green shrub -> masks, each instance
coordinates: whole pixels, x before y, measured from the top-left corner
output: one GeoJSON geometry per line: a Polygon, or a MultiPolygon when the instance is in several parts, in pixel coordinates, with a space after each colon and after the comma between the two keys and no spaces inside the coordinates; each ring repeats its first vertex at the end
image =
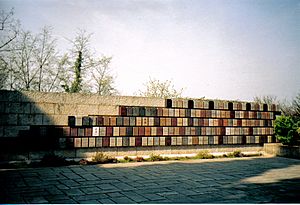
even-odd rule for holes
{"type": "Polygon", "coordinates": [[[196,156],[197,159],[212,159],[215,157],[211,154],[206,150],[205,150],[203,151],[198,152],[198,154],[196,156]]]}
{"type": "Polygon", "coordinates": [[[234,158],[234,156],[232,152],[229,153],[223,155],[225,156],[223,157],[234,158]]]}
{"type": "Polygon", "coordinates": [[[125,162],[133,162],[134,160],[133,159],[128,157],[129,156],[125,156],[124,159],[125,162]]]}
{"type": "Polygon", "coordinates": [[[231,158],[238,157],[243,157],[244,155],[240,152],[242,151],[239,150],[232,152],[222,155],[225,157],[231,158]]]}
{"type": "Polygon", "coordinates": [[[150,161],[162,161],[165,159],[159,155],[151,154],[149,160],[150,161]]]}
{"type": "Polygon", "coordinates": [[[243,157],[243,155],[240,150],[237,150],[233,152],[234,157],[243,157]]]}
{"type": "Polygon", "coordinates": [[[115,159],[110,157],[106,155],[101,152],[97,152],[93,158],[92,157],[92,162],[99,163],[109,163],[117,161],[115,159]]]}
{"type": "Polygon", "coordinates": [[[163,160],[166,161],[171,160],[171,158],[167,157],[163,157],[163,160]]]}
{"type": "Polygon", "coordinates": [[[142,157],[138,157],[138,156],[134,159],[131,158],[127,156],[126,155],[123,159],[119,159],[118,162],[121,163],[136,162],[140,162],[147,161],[142,157]]]}
{"type": "Polygon", "coordinates": [[[277,118],[276,118],[274,126],[275,135],[279,142],[280,142],[286,145],[291,145],[296,144],[296,143],[299,138],[299,133],[300,121],[298,121],[294,120],[291,116],[281,116],[277,118]]]}

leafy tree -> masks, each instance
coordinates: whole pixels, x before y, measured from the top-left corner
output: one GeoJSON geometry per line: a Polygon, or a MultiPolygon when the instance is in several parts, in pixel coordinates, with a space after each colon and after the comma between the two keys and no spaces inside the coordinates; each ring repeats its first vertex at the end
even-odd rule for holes
{"type": "Polygon", "coordinates": [[[148,97],[168,98],[178,98],[182,97],[183,88],[179,89],[181,90],[176,90],[174,87],[174,86],[171,81],[167,80],[165,81],[161,81],[156,79],[152,79],[150,78],[148,82],[145,84],[146,88],[143,92],[143,90],[139,90],[138,93],[138,95],[148,97]]]}
{"type": "Polygon", "coordinates": [[[285,100],[286,101],[279,101],[276,97],[272,96],[255,97],[254,100],[255,102],[260,103],[274,104],[278,104],[283,115],[276,118],[274,125],[274,129],[276,138],[282,143],[288,145],[292,145],[296,144],[299,139],[300,131],[300,93],[293,99],[292,103],[289,102],[285,100]]]}
{"type": "Polygon", "coordinates": [[[72,60],[70,59],[76,59],[72,67],[71,64],[67,72],[70,76],[64,79],[63,78],[64,84],[62,86],[66,92],[81,92],[82,90],[82,79],[85,78],[85,73],[86,69],[90,66],[86,66],[90,64],[91,63],[87,61],[90,59],[90,55],[89,46],[91,34],[87,34],[85,30],[79,30],[76,35],[73,41],[68,39],[71,44],[72,44],[72,48],[69,55],[64,55],[69,58],[69,64],[72,60]],[[69,82],[71,78],[72,82],[69,82]]]}
{"type": "Polygon", "coordinates": [[[78,56],[76,60],[74,68],[75,72],[75,78],[73,82],[72,83],[70,90],[70,92],[74,93],[76,92],[80,92],[81,88],[82,84],[81,86],[82,79],[81,75],[82,63],[82,52],[80,51],[78,51],[78,56]]]}
{"type": "Polygon", "coordinates": [[[274,125],[275,134],[276,138],[282,143],[287,145],[291,145],[296,144],[296,143],[299,138],[300,131],[299,133],[300,125],[300,121],[296,121],[290,116],[279,116],[275,121],[275,127],[274,125]]]}

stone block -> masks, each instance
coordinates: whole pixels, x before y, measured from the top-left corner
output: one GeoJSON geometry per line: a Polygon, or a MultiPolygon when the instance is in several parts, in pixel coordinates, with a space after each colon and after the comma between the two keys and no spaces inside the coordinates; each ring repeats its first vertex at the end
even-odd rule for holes
{"type": "Polygon", "coordinates": [[[91,121],[90,117],[86,116],[82,117],[82,126],[90,126],[91,125],[91,121]]]}
{"type": "Polygon", "coordinates": [[[4,137],[18,137],[20,129],[21,130],[29,130],[30,128],[30,126],[4,126],[4,137]]]}
{"type": "Polygon", "coordinates": [[[74,101],[74,104],[57,103],[54,106],[54,114],[65,115],[76,115],[77,111],[77,106],[74,101]]]}
{"type": "Polygon", "coordinates": [[[43,119],[43,125],[53,125],[53,123],[51,117],[52,116],[46,115],[42,115],[43,119]]]}
{"type": "Polygon", "coordinates": [[[6,113],[6,102],[1,102],[0,100],[0,113],[6,113]]]}
{"type": "Polygon", "coordinates": [[[8,118],[8,114],[1,114],[0,117],[0,125],[7,125],[8,124],[7,120],[8,118]]]}
{"type": "Polygon", "coordinates": [[[0,93],[0,101],[18,102],[22,100],[22,98],[23,94],[19,91],[9,91],[1,90],[0,93]]]}
{"type": "Polygon", "coordinates": [[[92,105],[82,104],[78,104],[77,107],[76,114],[79,115],[95,115],[99,114],[98,109],[98,105],[92,105]]]}
{"type": "Polygon", "coordinates": [[[22,126],[25,125],[43,125],[43,115],[41,114],[19,114],[18,117],[17,124],[22,126]]]}
{"type": "Polygon", "coordinates": [[[28,114],[19,114],[17,118],[17,125],[32,125],[33,120],[33,116],[28,114]]]}
{"type": "Polygon", "coordinates": [[[0,126],[0,137],[4,137],[4,126],[0,126]]]}
{"type": "Polygon", "coordinates": [[[6,114],[8,115],[4,115],[0,118],[2,118],[1,122],[2,120],[3,124],[4,125],[17,125],[18,121],[18,115],[16,114],[6,114]]]}
{"type": "Polygon", "coordinates": [[[31,103],[31,113],[34,114],[54,114],[55,112],[55,104],[51,103],[31,103]]]}
{"type": "Polygon", "coordinates": [[[29,159],[33,160],[42,159],[44,155],[45,156],[46,154],[50,154],[49,153],[48,151],[37,151],[39,152],[34,151],[36,152],[31,152],[27,153],[29,154],[29,159]]]}
{"type": "Polygon", "coordinates": [[[17,102],[7,102],[5,105],[5,113],[23,113],[23,106],[22,108],[21,103],[17,102]]]}
{"type": "Polygon", "coordinates": [[[33,125],[43,125],[43,116],[45,115],[40,114],[36,114],[34,115],[33,116],[33,125]]]}
{"type": "Polygon", "coordinates": [[[136,154],[137,156],[141,156],[150,155],[154,153],[154,151],[155,147],[151,146],[153,147],[136,147],[136,154]]]}
{"type": "Polygon", "coordinates": [[[68,126],[73,127],[75,126],[76,119],[75,116],[68,116],[68,126]]]}
{"type": "Polygon", "coordinates": [[[22,102],[23,112],[25,114],[29,114],[31,111],[31,107],[32,103],[30,103],[22,102]]]}
{"type": "Polygon", "coordinates": [[[11,92],[12,91],[0,90],[0,102],[4,102],[8,101],[8,97],[11,92]]]}
{"type": "Polygon", "coordinates": [[[68,116],[66,115],[49,115],[49,116],[51,120],[53,125],[63,125],[67,126],[68,124],[68,116]]]}
{"type": "MultiPolygon", "coordinates": [[[[15,113],[13,114],[21,113],[25,113],[25,110],[27,113],[29,108],[30,110],[30,104],[28,103],[12,102],[6,102],[5,104],[5,108],[4,112],[7,113],[15,113]]],[[[3,102],[2,104],[4,104],[3,102]]]]}
{"type": "Polygon", "coordinates": [[[91,137],[89,139],[89,147],[95,147],[96,144],[95,141],[96,143],[95,139],[97,138],[91,137]]]}
{"type": "Polygon", "coordinates": [[[98,105],[98,109],[97,114],[100,115],[118,115],[119,110],[118,106],[108,106],[98,105]]]}
{"type": "Polygon", "coordinates": [[[73,150],[54,150],[54,154],[58,156],[63,156],[67,158],[75,158],[76,156],[76,152],[73,148],[73,150]]]}

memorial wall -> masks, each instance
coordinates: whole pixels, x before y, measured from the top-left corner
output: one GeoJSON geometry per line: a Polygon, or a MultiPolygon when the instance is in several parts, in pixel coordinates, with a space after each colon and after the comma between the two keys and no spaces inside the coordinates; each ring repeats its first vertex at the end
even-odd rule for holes
{"type": "Polygon", "coordinates": [[[54,148],[63,149],[129,147],[154,147],[218,145],[260,145],[275,142],[273,125],[276,114],[279,114],[278,106],[269,104],[259,104],[252,102],[194,99],[167,99],[117,96],[113,97],[102,97],[95,94],[38,93],[31,92],[0,91],[1,110],[0,131],[0,137],[5,138],[10,137],[16,137],[38,139],[44,139],[48,143],[52,143],[54,148]]]}
{"type": "Polygon", "coordinates": [[[276,105],[259,104],[243,102],[197,100],[173,99],[167,99],[164,107],[125,106],[119,105],[119,114],[116,116],[100,115],[93,115],[81,117],[69,116],[69,126],[61,128],[59,143],[61,148],[65,148],[72,147],[76,148],[89,147],[119,147],[152,146],[207,145],[238,144],[259,144],[275,142],[273,127],[273,122],[277,109],[276,105]]]}

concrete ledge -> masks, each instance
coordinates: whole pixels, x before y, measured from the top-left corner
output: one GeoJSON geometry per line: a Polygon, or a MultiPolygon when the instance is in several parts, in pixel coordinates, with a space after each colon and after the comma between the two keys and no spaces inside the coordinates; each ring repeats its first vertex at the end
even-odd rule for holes
{"type": "Polygon", "coordinates": [[[61,156],[72,159],[81,158],[88,159],[93,157],[97,152],[101,152],[109,156],[113,157],[136,156],[148,156],[152,154],[166,156],[170,155],[174,156],[175,155],[186,155],[184,156],[194,155],[203,150],[213,153],[224,153],[236,151],[238,150],[245,153],[250,152],[263,152],[263,147],[258,145],[248,146],[217,145],[210,145],[202,146],[198,146],[188,146],[180,147],[182,146],[160,147],[125,147],[103,148],[87,148],[67,150],[40,151],[31,152],[27,152],[11,153],[0,154],[1,161],[12,161],[33,160],[37,160],[41,159],[46,154],[53,153],[56,155],[61,156]]]}
{"type": "Polygon", "coordinates": [[[272,155],[276,156],[287,157],[293,158],[300,159],[300,147],[298,146],[291,146],[283,145],[280,143],[266,143],[268,144],[264,144],[264,152],[265,152],[272,155]]]}

